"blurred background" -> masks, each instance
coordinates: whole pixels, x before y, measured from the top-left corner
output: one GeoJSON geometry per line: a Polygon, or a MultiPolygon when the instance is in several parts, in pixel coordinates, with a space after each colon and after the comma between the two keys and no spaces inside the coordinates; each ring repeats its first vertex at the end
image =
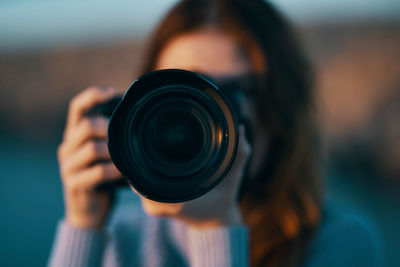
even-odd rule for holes
{"type": "MultiPolygon", "coordinates": [[[[175,0],[154,0],[150,1],[126,0],[107,1],[103,0],[0,0],[0,215],[0,266],[45,266],[49,254],[57,222],[63,215],[63,199],[56,158],[56,149],[61,139],[68,101],[79,91],[91,85],[113,85],[126,90],[138,74],[142,53],[151,30],[175,0]]],[[[327,199],[366,216],[381,234],[386,266],[399,266],[398,243],[400,235],[400,1],[396,0],[271,0],[295,23],[317,70],[317,96],[326,157],[324,172],[327,199]]]]}

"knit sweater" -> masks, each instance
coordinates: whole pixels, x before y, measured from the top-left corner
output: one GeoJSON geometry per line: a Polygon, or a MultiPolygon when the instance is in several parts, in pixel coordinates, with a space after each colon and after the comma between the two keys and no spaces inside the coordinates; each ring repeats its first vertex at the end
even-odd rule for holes
{"type": "MultiPolygon", "coordinates": [[[[232,266],[249,266],[249,229],[244,225],[203,229],[192,228],[184,223],[173,219],[147,216],[143,211],[138,201],[132,201],[118,206],[106,228],[102,230],[84,229],[75,228],[64,220],[60,221],[48,266],[144,266],[148,267],[165,266],[213,266],[217,267],[232,266]]],[[[311,241],[310,246],[303,265],[309,267],[323,266],[327,267],[334,266],[361,266],[365,267],[380,266],[379,243],[373,228],[359,217],[352,215],[344,215],[336,212],[331,208],[325,208],[323,214],[323,220],[317,232],[315,239],[311,241]]]]}

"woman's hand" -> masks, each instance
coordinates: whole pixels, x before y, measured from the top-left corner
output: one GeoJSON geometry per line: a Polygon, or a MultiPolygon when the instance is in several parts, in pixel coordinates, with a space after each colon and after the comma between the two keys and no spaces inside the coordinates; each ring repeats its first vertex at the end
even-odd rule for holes
{"type": "Polygon", "coordinates": [[[58,149],[58,159],[60,168],[60,172],[64,190],[65,210],[66,210],[65,217],[68,222],[74,226],[84,228],[100,228],[103,224],[110,208],[111,204],[111,198],[110,193],[104,192],[99,192],[94,189],[102,182],[118,179],[121,175],[112,162],[109,155],[106,142],[108,119],[101,117],[88,117],[84,114],[97,104],[104,102],[118,94],[116,90],[112,88],[103,89],[98,87],[93,87],[86,90],[74,97],[70,104],[68,115],[66,128],[64,134],[63,140],[58,149]]]}
{"type": "Polygon", "coordinates": [[[224,225],[235,225],[241,223],[241,217],[236,200],[238,191],[241,181],[245,165],[250,155],[251,149],[249,144],[246,140],[244,132],[244,126],[239,126],[239,141],[237,154],[232,167],[227,176],[213,190],[198,198],[187,202],[179,203],[162,203],[150,200],[141,196],[142,205],[144,209],[149,215],[160,216],[164,216],[178,219],[186,222],[192,226],[199,228],[214,227],[224,225]]]}

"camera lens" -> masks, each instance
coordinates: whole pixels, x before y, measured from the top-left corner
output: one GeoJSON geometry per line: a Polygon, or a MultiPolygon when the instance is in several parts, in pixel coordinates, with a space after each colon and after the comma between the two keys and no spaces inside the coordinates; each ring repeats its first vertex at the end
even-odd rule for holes
{"type": "Polygon", "coordinates": [[[125,94],[111,118],[108,130],[108,144],[111,157],[115,164],[131,185],[144,196],[157,201],[166,202],[179,202],[189,200],[206,193],[222,180],[230,168],[236,153],[237,143],[237,135],[236,118],[230,106],[224,99],[216,86],[198,74],[181,70],[160,70],[143,76],[134,82],[125,94]]]}
{"type": "Polygon", "coordinates": [[[163,160],[181,163],[192,160],[194,158],[198,155],[204,143],[204,130],[198,119],[189,112],[177,110],[173,110],[161,115],[150,124],[153,127],[149,129],[150,133],[150,142],[156,154],[160,156],[163,160]]]}

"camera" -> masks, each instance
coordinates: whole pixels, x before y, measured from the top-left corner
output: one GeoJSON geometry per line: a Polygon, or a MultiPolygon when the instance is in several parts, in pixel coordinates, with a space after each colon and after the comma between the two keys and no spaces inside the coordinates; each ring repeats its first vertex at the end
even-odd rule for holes
{"type": "MultiPolygon", "coordinates": [[[[111,100],[94,107],[88,112],[89,116],[102,115],[110,118],[107,137],[108,148],[112,161],[124,176],[124,180],[143,196],[156,201],[170,203],[187,201],[199,197],[214,188],[226,175],[230,169],[236,154],[238,142],[238,118],[242,117],[238,108],[237,95],[228,93],[230,99],[221,93],[220,89],[209,79],[200,74],[180,69],[155,70],[136,79],[123,96],[111,100]]],[[[116,185],[100,185],[105,189],[116,185]]]]}

